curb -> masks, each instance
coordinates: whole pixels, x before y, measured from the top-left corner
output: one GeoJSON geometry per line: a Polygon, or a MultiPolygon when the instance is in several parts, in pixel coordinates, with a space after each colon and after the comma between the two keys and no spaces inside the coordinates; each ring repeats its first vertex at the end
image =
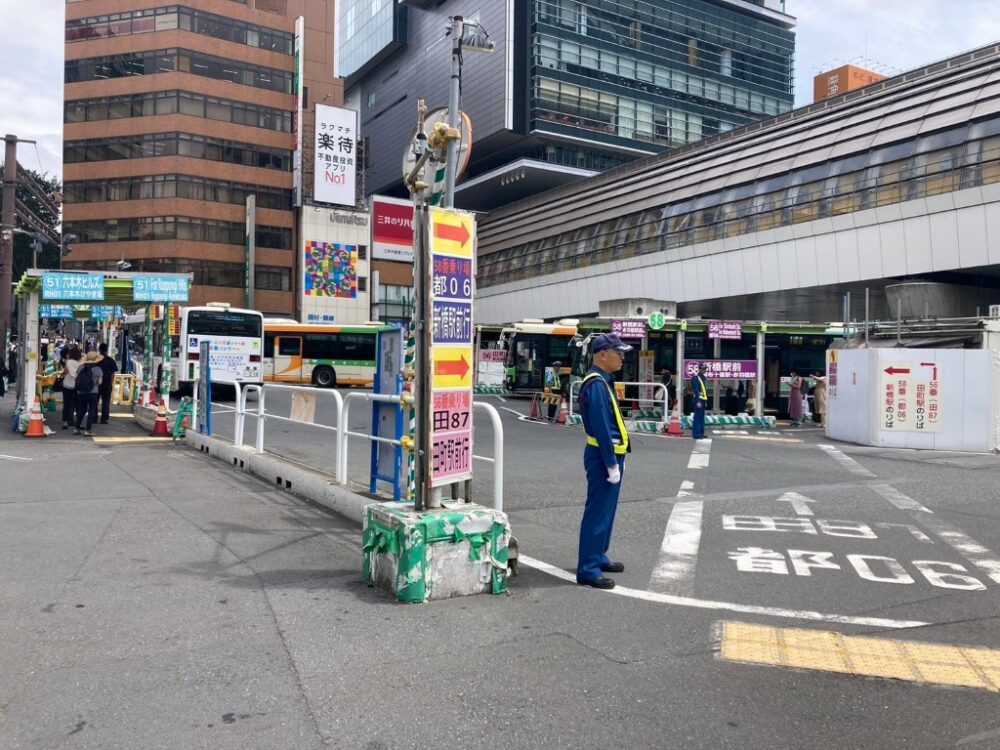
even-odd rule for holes
{"type": "Polygon", "coordinates": [[[220,439],[206,436],[188,429],[185,441],[191,448],[224,462],[232,468],[252,474],[272,486],[319,504],[351,521],[360,527],[366,515],[366,507],[380,501],[357,494],[335,483],[329,476],[265,453],[259,454],[249,447],[239,447],[220,439]]]}

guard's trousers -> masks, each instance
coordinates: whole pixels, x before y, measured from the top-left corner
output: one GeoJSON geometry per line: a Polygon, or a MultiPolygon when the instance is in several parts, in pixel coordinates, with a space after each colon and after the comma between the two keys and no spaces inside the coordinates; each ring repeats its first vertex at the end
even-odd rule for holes
{"type": "Polygon", "coordinates": [[[707,408],[707,402],[701,401],[701,408],[698,408],[699,401],[695,401],[692,431],[692,437],[697,439],[704,438],[705,434],[705,415],[707,408]]]}
{"type": "MultiPolygon", "coordinates": [[[[584,464],[587,480],[587,498],[580,530],[578,565],[576,576],[578,582],[596,579],[603,575],[601,568],[611,563],[607,555],[610,544],[621,484],[612,484],[607,481],[607,470],[599,449],[593,446],[586,446],[584,453],[584,464]]],[[[624,481],[624,456],[617,456],[618,465],[624,481]]]]}

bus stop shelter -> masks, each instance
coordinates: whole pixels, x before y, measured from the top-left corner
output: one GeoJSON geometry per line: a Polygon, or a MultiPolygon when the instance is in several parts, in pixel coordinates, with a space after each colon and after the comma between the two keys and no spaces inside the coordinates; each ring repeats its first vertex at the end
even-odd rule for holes
{"type": "Polygon", "coordinates": [[[157,274],[104,271],[58,271],[42,269],[28,269],[15,287],[15,296],[18,301],[18,323],[19,341],[17,361],[17,398],[20,409],[26,412],[31,408],[40,367],[45,365],[40,361],[41,347],[41,320],[47,317],[71,317],[75,319],[87,319],[94,307],[129,308],[158,304],[187,303],[192,274],[157,274]]]}

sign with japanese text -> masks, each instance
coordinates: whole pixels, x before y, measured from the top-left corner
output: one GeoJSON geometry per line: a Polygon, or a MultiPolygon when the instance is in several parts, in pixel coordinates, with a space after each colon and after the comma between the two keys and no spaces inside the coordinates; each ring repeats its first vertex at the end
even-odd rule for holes
{"type": "Polygon", "coordinates": [[[709,321],[708,326],[708,339],[739,340],[742,338],[742,323],[730,321],[709,321]]]}
{"type": "Polygon", "coordinates": [[[413,232],[413,205],[411,201],[372,195],[372,259],[398,261],[412,263],[414,259],[413,250],[414,241],[413,232]]]}
{"type": "Polygon", "coordinates": [[[356,179],[357,113],[352,110],[320,104],[315,105],[315,130],[314,199],[318,202],[349,206],[356,205],[356,179]]]}
{"type": "Polygon", "coordinates": [[[104,274],[44,272],[42,276],[42,299],[60,300],[97,301],[104,301],[104,274]]]}
{"type": "Polygon", "coordinates": [[[53,319],[74,319],[74,307],[71,305],[50,305],[47,304],[39,306],[39,317],[53,319]]]}
{"type": "Polygon", "coordinates": [[[303,119],[302,115],[304,108],[304,57],[303,53],[304,33],[304,17],[300,16],[296,18],[294,38],[294,71],[293,88],[296,98],[296,105],[293,113],[293,132],[295,136],[293,152],[293,205],[299,207],[303,204],[303,119]]]}
{"type": "Polygon", "coordinates": [[[698,374],[698,365],[703,362],[706,366],[706,371],[704,375],[708,380],[756,380],[758,371],[756,360],[701,360],[699,361],[685,361],[685,378],[689,379],[698,374]]]}
{"type": "Polygon", "coordinates": [[[621,339],[641,339],[645,337],[647,330],[647,321],[643,319],[624,319],[620,320],[611,320],[611,333],[618,335],[621,339]]]}
{"type": "Polygon", "coordinates": [[[470,214],[445,209],[431,209],[429,227],[432,264],[431,303],[431,468],[431,486],[436,487],[472,478],[472,395],[474,354],[473,295],[475,231],[474,217],[470,214]]]}
{"type": "Polygon", "coordinates": [[[879,411],[880,429],[887,431],[918,432],[942,432],[940,366],[935,362],[921,362],[918,367],[912,363],[889,363],[882,369],[880,378],[879,411]]]}
{"type": "Polygon", "coordinates": [[[182,276],[135,276],[133,280],[133,299],[137,302],[187,302],[189,298],[188,279],[182,276]]]}
{"type": "MultiPolygon", "coordinates": [[[[654,370],[655,352],[648,350],[639,352],[639,369],[638,378],[640,383],[653,383],[655,378],[654,370]]],[[[652,386],[643,385],[639,388],[641,401],[651,401],[655,398],[664,396],[662,390],[656,389],[652,386]]]]}

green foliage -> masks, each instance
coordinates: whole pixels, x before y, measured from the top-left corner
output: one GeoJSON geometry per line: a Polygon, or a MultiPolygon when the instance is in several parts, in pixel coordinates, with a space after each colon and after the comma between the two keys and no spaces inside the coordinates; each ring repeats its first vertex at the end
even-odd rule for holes
{"type": "MultiPolygon", "coordinates": [[[[32,235],[14,234],[14,259],[12,279],[16,283],[27,269],[31,267],[33,260],[32,235]]],[[[30,210],[50,228],[55,229],[61,224],[59,214],[54,214],[47,208],[23,185],[17,185],[17,199],[30,210]]],[[[56,178],[28,169],[24,170],[35,181],[44,193],[50,194],[61,191],[61,184],[56,178]]],[[[43,268],[57,268],[59,264],[59,248],[45,241],[39,257],[39,266],[43,268]]],[[[31,228],[18,220],[17,227],[31,232],[31,228]]],[[[2,194],[0,194],[0,206],[2,206],[2,194]]],[[[0,165],[0,174],[2,174],[2,165],[0,165]]]]}

